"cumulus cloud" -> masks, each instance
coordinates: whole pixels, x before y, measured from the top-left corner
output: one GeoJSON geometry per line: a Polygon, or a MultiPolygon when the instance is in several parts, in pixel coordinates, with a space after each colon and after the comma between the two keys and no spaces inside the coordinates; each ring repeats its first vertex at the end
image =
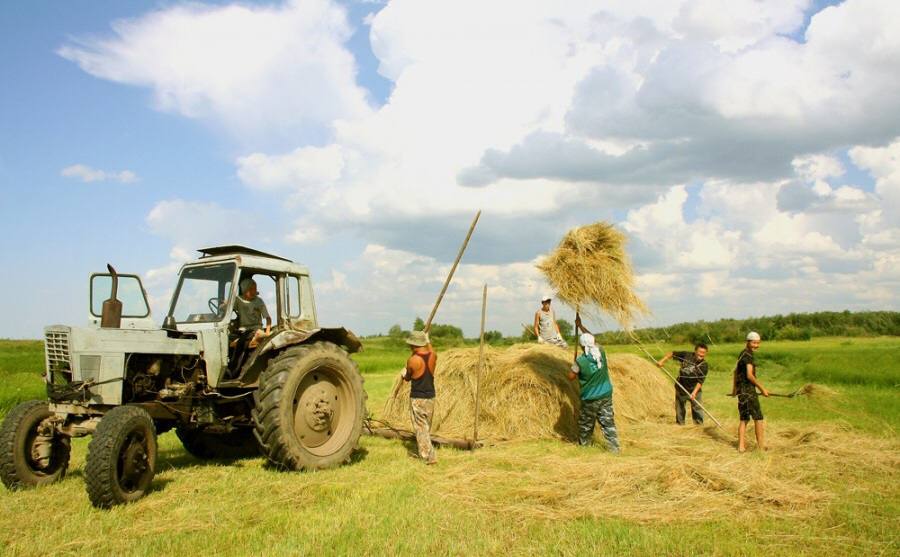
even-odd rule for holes
{"type": "Polygon", "coordinates": [[[351,33],[343,8],[327,0],[298,0],[272,6],[181,4],[156,10],[137,18],[114,21],[110,36],[75,37],[58,49],[58,54],[78,64],[85,71],[97,77],[121,83],[151,88],[157,109],[223,124],[244,141],[248,135],[258,140],[275,135],[321,141],[327,137],[335,120],[361,117],[370,111],[365,91],[355,83],[356,63],[344,46],[351,33]]]}
{"type": "Polygon", "coordinates": [[[646,52],[646,44],[626,26],[605,39],[622,41],[618,52],[597,62],[577,85],[566,120],[567,128],[552,142],[539,132],[527,135],[512,148],[486,150],[476,167],[464,171],[462,178],[477,176],[481,184],[504,177],[523,179],[537,176],[579,181],[590,175],[596,182],[632,183],[670,183],[696,179],[772,180],[792,174],[791,162],[798,157],[863,142],[884,142],[892,139],[900,128],[900,99],[884,92],[900,88],[900,77],[886,61],[900,62],[900,41],[884,30],[900,21],[900,9],[894,3],[850,1],[814,15],[802,44],[779,35],[801,23],[804,3],[743,3],[735,11],[757,10],[759,25],[731,29],[728,16],[704,2],[685,3],[669,34],[657,28],[656,49],[646,52]],[[586,149],[587,140],[612,138],[635,141],[637,146],[618,157],[586,149]],[[689,19],[714,28],[708,33],[684,22],[685,14],[698,10],[702,17],[689,19]],[[739,50],[724,47],[725,43],[742,46],[739,50]]]}
{"type": "MultiPolygon", "coordinates": [[[[358,258],[349,262],[321,286],[316,286],[321,321],[333,323],[337,315],[345,320],[345,324],[356,330],[385,332],[395,322],[409,328],[416,317],[426,318],[450,268],[449,264],[409,251],[392,249],[378,244],[368,244],[358,258]]],[[[488,328],[503,329],[518,334],[521,321],[529,321],[547,287],[532,261],[506,265],[482,265],[463,262],[458,269],[435,318],[436,322],[459,324],[469,336],[477,335],[483,285],[488,284],[488,328]]]]}
{"type": "Polygon", "coordinates": [[[338,146],[332,145],[324,148],[314,147],[301,147],[288,154],[277,156],[271,156],[261,153],[256,153],[237,159],[238,177],[246,184],[261,189],[327,187],[340,177],[344,163],[341,150],[338,146]]]}
{"type": "MultiPolygon", "coordinates": [[[[900,129],[900,42],[900,3],[852,0],[818,11],[802,29],[811,1],[735,0],[726,11],[710,0],[537,3],[463,1],[446,4],[404,0],[389,3],[366,21],[380,73],[395,85],[385,105],[371,109],[354,77],[354,58],[345,45],[350,32],[342,7],[321,0],[264,7],[180,5],[113,25],[113,38],[74,41],[59,52],[95,76],[153,89],[159,108],[264,135],[290,132],[291,145],[247,147],[235,161],[237,176],[247,187],[281,201],[290,227],[281,240],[311,247],[340,231],[355,234],[365,247],[326,281],[324,305],[361,323],[393,324],[401,309],[425,314],[475,210],[486,209],[459,276],[461,290],[444,311],[470,324],[477,311],[479,281],[497,282],[497,317],[511,333],[521,319],[522,303],[544,288],[531,263],[573,226],[600,219],[615,220],[630,236],[641,288],[662,319],[706,317],[896,302],[897,224],[900,219],[900,180],[897,169],[900,129]],[[861,168],[876,181],[873,191],[845,179],[861,168]],[[171,53],[169,36],[183,37],[191,54],[171,53]]],[[[172,218],[147,218],[152,230],[180,245],[195,231],[152,224],[179,221],[180,210],[196,210],[214,222],[228,217],[228,208],[170,205],[153,210],[172,218]]]]}
{"type": "Polygon", "coordinates": [[[176,248],[173,254],[184,254],[201,247],[234,244],[246,244],[249,238],[259,238],[260,232],[255,222],[265,222],[260,216],[246,213],[246,211],[226,208],[214,202],[191,201],[180,199],[159,201],[147,215],[146,222],[151,232],[160,237],[170,240],[176,248]]]}
{"type": "Polygon", "coordinates": [[[133,172],[129,170],[117,171],[107,171],[96,169],[83,164],[76,164],[64,168],[60,171],[60,175],[65,177],[74,178],[86,183],[93,182],[113,181],[123,183],[131,183],[138,180],[138,176],[133,172]]]}

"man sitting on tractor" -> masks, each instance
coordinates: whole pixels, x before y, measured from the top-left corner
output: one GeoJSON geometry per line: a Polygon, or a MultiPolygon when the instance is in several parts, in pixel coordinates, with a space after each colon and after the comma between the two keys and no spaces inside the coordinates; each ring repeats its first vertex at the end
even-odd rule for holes
{"type": "Polygon", "coordinates": [[[242,365],[248,351],[255,348],[258,344],[260,339],[268,336],[271,332],[272,320],[264,302],[258,295],[257,284],[252,278],[246,278],[240,282],[240,295],[235,301],[234,309],[237,314],[237,330],[238,336],[229,344],[234,350],[230,360],[232,372],[237,373],[242,365]],[[265,332],[262,331],[262,325],[263,317],[266,321],[265,332]]]}

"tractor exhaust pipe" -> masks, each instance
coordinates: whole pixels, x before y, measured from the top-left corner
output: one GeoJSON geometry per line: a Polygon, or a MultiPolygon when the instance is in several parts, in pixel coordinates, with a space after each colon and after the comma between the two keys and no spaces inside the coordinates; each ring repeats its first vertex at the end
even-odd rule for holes
{"type": "Polygon", "coordinates": [[[104,301],[102,305],[101,324],[101,328],[121,328],[122,304],[117,298],[118,278],[117,271],[108,263],[107,267],[110,273],[112,282],[110,298],[104,301]]]}

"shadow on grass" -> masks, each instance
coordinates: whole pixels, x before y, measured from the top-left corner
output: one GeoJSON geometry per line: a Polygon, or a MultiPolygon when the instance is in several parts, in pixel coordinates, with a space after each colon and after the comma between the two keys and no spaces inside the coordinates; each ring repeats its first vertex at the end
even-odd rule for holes
{"type": "MultiPolygon", "coordinates": [[[[354,466],[364,461],[368,455],[368,450],[365,448],[360,446],[353,451],[347,461],[336,466],[331,468],[354,466]]],[[[263,462],[263,468],[269,471],[289,473],[303,473],[305,470],[294,470],[273,462],[267,459],[263,462]]]]}

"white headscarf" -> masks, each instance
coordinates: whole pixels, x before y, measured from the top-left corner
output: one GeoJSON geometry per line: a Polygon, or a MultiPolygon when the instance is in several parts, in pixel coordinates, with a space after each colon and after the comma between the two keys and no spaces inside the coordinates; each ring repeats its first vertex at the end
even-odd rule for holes
{"type": "Polygon", "coordinates": [[[583,333],[579,338],[579,342],[584,349],[586,353],[590,355],[595,361],[598,366],[602,366],[602,362],[600,350],[596,345],[594,336],[588,333],[583,333]]]}

